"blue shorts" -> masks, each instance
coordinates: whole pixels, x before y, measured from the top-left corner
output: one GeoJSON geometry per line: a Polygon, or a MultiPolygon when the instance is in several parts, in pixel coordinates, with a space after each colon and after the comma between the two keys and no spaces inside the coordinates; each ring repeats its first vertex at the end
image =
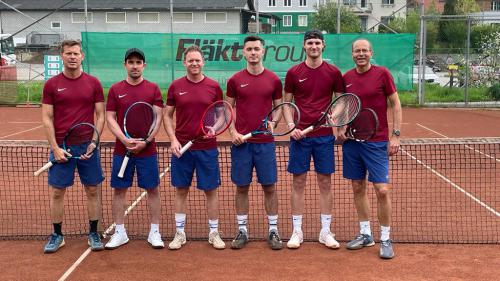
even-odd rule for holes
{"type": "Polygon", "coordinates": [[[196,170],[197,188],[203,190],[212,190],[218,187],[221,183],[219,166],[218,161],[218,151],[215,147],[214,149],[202,150],[188,150],[179,158],[174,155],[171,158],[171,185],[177,188],[183,188],[191,186],[194,171],[196,170]]]}
{"type": "Polygon", "coordinates": [[[298,140],[291,139],[290,143],[289,154],[290,154],[287,171],[293,174],[302,174],[310,170],[310,161],[312,156],[314,162],[315,172],[322,174],[332,174],[335,170],[334,146],[335,136],[322,136],[320,137],[307,137],[297,141],[298,140]]]}
{"type": "Polygon", "coordinates": [[[343,145],[343,176],[348,179],[355,180],[361,180],[365,179],[368,171],[368,181],[375,183],[389,183],[389,167],[388,146],[388,142],[366,142],[346,141],[343,145]]]}
{"type": "Polygon", "coordinates": [[[258,183],[265,185],[270,185],[277,182],[277,166],[275,149],[275,145],[274,141],[269,143],[244,143],[238,146],[234,145],[231,148],[231,178],[234,184],[238,186],[244,186],[248,185],[252,182],[253,168],[255,167],[258,183]]]}
{"type": "Polygon", "coordinates": [[[134,172],[137,171],[137,180],[139,188],[150,189],[154,189],[160,184],[159,176],[157,155],[155,155],[144,157],[130,157],[123,178],[119,178],[118,174],[125,156],[113,155],[112,171],[111,176],[111,187],[119,189],[123,189],[131,187],[133,182],[134,172]]]}
{"type": "MultiPolygon", "coordinates": [[[[96,150],[88,160],[70,159],[65,163],[59,163],[52,166],[48,172],[48,184],[56,188],[66,188],[71,186],[74,184],[75,168],[77,168],[81,183],[85,186],[92,186],[100,184],[104,179],[103,173],[100,160],[99,150],[96,150]]],[[[73,155],[80,155],[86,151],[87,144],[75,145],[69,147],[73,155]]],[[[55,159],[52,150],[49,157],[50,160],[55,159]]]]}

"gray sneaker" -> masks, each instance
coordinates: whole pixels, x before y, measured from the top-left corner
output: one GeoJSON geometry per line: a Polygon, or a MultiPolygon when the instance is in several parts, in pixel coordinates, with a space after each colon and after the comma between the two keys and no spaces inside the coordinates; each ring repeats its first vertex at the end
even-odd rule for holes
{"type": "Polygon", "coordinates": [[[104,250],[104,246],[102,242],[101,241],[99,234],[96,232],[90,232],[88,236],[88,244],[90,247],[92,251],[99,251],[104,250]]]}
{"type": "Polygon", "coordinates": [[[380,258],[385,259],[392,259],[394,256],[394,252],[392,246],[392,240],[388,239],[390,240],[382,241],[380,243],[380,258]]]}
{"type": "Polygon", "coordinates": [[[360,249],[364,247],[369,247],[375,245],[375,243],[372,237],[372,236],[365,234],[358,234],[355,238],[347,243],[346,248],[352,250],[360,249]]]}
{"type": "Polygon", "coordinates": [[[281,239],[277,230],[272,230],[269,232],[268,241],[267,239],[269,246],[270,244],[271,249],[276,250],[280,250],[283,248],[283,244],[281,239]]]}
{"type": "Polygon", "coordinates": [[[248,242],[248,237],[247,232],[243,230],[239,230],[239,231],[236,237],[232,240],[231,244],[231,248],[234,249],[240,249],[244,247],[248,242]]]}

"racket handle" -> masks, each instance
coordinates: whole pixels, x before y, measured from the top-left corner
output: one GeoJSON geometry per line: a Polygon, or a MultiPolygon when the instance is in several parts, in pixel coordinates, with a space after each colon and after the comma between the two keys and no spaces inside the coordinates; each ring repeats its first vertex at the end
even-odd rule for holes
{"type": "Polygon", "coordinates": [[[314,129],[314,126],[310,126],[305,129],[301,131],[303,132],[301,133],[306,134],[310,132],[314,129]]]}
{"type": "Polygon", "coordinates": [[[193,141],[190,141],[184,145],[180,151],[180,155],[182,156],[193,144],[193,141]]]}
{"type": "Polygon", "coordinates": [[[252,137],[252,133],[249,133],[247,134],[242,137],[242,139],[246,141],[247,140],[252,137]]]}
{"type": "Polygon", "coordinates": [[[119,178],[123,178],[124,176],[125,170],[127,166],[129,159],[128,153],[124,158],[119,171],[118,176],[119,178]]]}
{"type": "Polygon", "coordinates": [[[43,172],[46,170],[47,170],[55,164],[51,161],[50,161],[48,162],[42,167],[38,170],[34,172],[34,176],[38,176],[43,172]]]}

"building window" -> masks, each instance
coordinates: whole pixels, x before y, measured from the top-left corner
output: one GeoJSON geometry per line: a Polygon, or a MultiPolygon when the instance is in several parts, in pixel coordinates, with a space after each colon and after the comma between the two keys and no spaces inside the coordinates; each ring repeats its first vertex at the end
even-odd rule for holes
{"type": "Polygon", "coordinates": [[[205,22],[208,23],[226,23],[227,21],[227,13],[225,12],[206,12],[205,15],[205,22]]]}
{"type": "Polygon", "coordinates": [[[274,18],[268,18],[268,23],[272,25],[270,26],[275,26],[276,24],[276,22],[274,18]]]}
{"type": "Polygon", "coordinates": [[[138,23],[158,23],[160,22],[159,17],[159,12],[139,12],[138,15],[138,23]]]}
{"type": "Polygon", "coordinates": [[[106,15],[106,23],[126,23],[126,13],[124,12],[107,12],[106,15]]]}
{"type": "Polygon", "coordinates": [[[61,22],[59,21],[52,21],[51,24],[51,28],[54,29],[61,29],[61,22]]]}
{"type": "Polygon", "coordinates": [[[395,17],[389,16],[382,16],[380,19],[381,23],[385,25],[388,25],[394,18],[395,17]]]}
{"type": "Polygon", "coordinates": [[[269,0],[268,3],[268,7],[276,7],[276,0],[269,0]]]}
{"type": "Polygon", "coordinates": [[[292,16],[290,15],[284,15],[283,18],[283,26],[292,26],[292,16]]]}
{"type": "Polygon", "coordinates": [[[173,15],[173,22],[176,23],[193,23],[193,13],[187,12],[174,12],[173,15]]]}
{"type": "MultiPolygon", "coordinates": [[[[74,23],[85,23],[85,13],[83,12],[72,12],[71,15],[71,22],[74,23]]],[[[93,14],[92,12],[88,12],[87,15],[87,23],[92,23],[93,21],[93,14]]]]}
{"type": "Polygon", "coordinates": [[[360,16],[361,25],[361,29],[362,31],[366,31],[367,29],[367,22],[368,18],[366,16],[362,16],[361,18],[360,16]]]}
{"type": "Polygon", "coordinates": [[[300,26],[304,27],[308,25],[308,16],[306,15],[299,15],[298,18],[298,26],[300,26]]]}
{"type": "Polygon", "coordinates": [[[382,0],[382,6],[394,5],[394,0],[382,0]]]}
{"type": "Polygon", "coordinates": [[[492,0],[491,5],[491,10],[494,11],[500,11],[500,0],[492,0]]]}
{"type": "Polygon", "coordinates": [[[299,6],[302,7],[308,6],[307,5],[307,1],[305,0],[300,0],[299,2],[299,6]]]}
{"type": "Polygon", "coordinates": [[[291,7],[292,5],[291,4],[291,0],[284,0],[284,6],[287,7],[291,7]]]}
{"type": "Polygon", "coordinates": [[[343,0],[343,5],[350,6],[355,6],[357,1],[355,0],[343,0]]]}

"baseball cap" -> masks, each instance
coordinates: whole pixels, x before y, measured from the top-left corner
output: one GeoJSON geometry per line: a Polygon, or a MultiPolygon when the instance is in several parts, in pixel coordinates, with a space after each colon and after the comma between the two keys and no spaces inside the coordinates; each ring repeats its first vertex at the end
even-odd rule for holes
{"type": "Polygon", "coordinates": [[[137,48],[131,48],[126,51],[124,60],[127,60],[130,56],[134,54],[139,56],[145,63],[145,56],[143,51],[137,48]]]}
{"type": "Polygon", "coordinates": [[[324,37],[322,31],[315,29],[313,29],[306,32],[305,31],[304,37],[304,41],[308,40],[309,39],[319,39],[324,40],[324,37]]]}

